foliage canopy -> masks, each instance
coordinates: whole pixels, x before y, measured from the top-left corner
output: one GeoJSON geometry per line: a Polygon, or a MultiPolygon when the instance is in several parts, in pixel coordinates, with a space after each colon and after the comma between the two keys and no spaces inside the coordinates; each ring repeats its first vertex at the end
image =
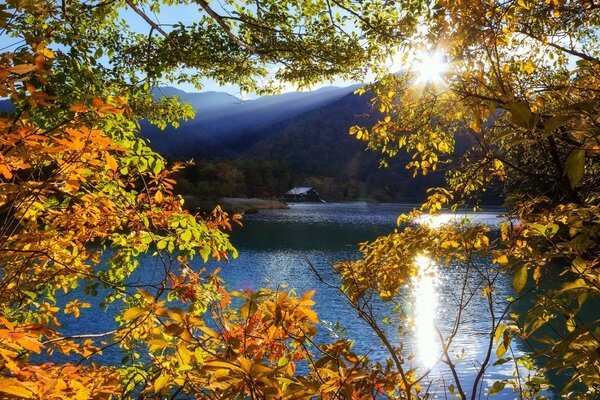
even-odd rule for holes
{"type": "Polygon", "coordinates": [[[374,315],[370,300],[396,301],[408,279],[418,274],[420,257],[465,266],[460,309],[481,292],[490,308],[489,350],[470,389],[457,377],[457,360],[449,350],[461,323],[459,311],[455,327],[443,337],[440,359],[453,374],[448,391],[462,399],[477,397],[494,348],[499,362],[515,362],[516,377],[494,383],[490,395],[511,385],[522,398],[542,397],[545,370],[556,369],[571,376],[562,394],[575,398],[597,397],[600,383],[600,320],[583,318],[583,310],[597,303],[599,294],[600,168],[599,88],[600,58],[597,35],[600,9],[593,1],[402,1],[225,1],[222,7],[206,1],[8,1],[0,7],[0,30],[16,44],[4,49],[0,59],[0,96],[10,97],[14,110],[0,115],[0,308],[0,392],[4,398],[52,398],[171,397],[282,399],[427,398],[427,372],[412,367],[404,349],[395,347],[374,315]],[[420,211],[398,218],[402,229],[360,246],[365,258],[333,266],[341,279],[340,292],[370,326],[389,354],[385,364],[354,353],[351,342],[343,339],[319,346],[314,341],[318,319],[309,293],[299,297],[284,291],[228,292],[216,273],[192,268],[191,259],[236,257],[225,231],[238,219],[217,209],[205,217],[184,211],[181,199],[173,195],[171,174],[182,166],[170,166],[137,135],[139,118],[164,126],[192,116],[191,109],[173,99],[154,100],[151,90],[166,79],[200,84],[203,77],[239,85],[244,90],[260,90],[269,78],[306,85],[340,75],[355,79],[371,68],[379,73],[374,106],[387,115],[370,130],[356,126],[350,132],[389,158],[406,149],[414,155],[408,166],[418,174],[445,167],[448,185],[433,189],[424,209],[436,214],[442,207],[466,205],[497,184],[505,190],[509,218],[496,239],[486,227],[474,225],[406,226],[420,211]],[[102,333],[62,337],[59,327],[66,313],[77,317],[92,305],[78,298],[62,305],[56,293],[77,293],[101,296],[102,305],[118,308],[118,329],[102,333]],[[387,75],[381,66],[394,50],[407,65],[421,51],[443,51],[449,66],[443,84],[417,83],[411,68],[387,75]],[[89,360],[111,346],[120,346],[126,355],[119,367],[80,363],[37,362],[33,354],[57,352],[89,360]],[[199,9],[196,23],[161,26],[147,15],[174,4],[193,4],[199,9]],[[161,270],[160,279],[140,286],[129,281],[143,253],[155,254],[161,270]],[[515,335],[531,345],[535,355],[546,359],[538,372],[522,377],[519,371],[537,369],[530,356],[509,357],[515,335]],[[499,274],[513,273],[515,298],[501,299],[495,286],[499,274]],[[146,32],[131,31],[120,14],[127,9],[147,23],[146,32]],[[511,310],[531,292],[536,295],[532,308],[521,318],[511,310]],[[555,280],[558,267],[561,281],[557,289],[545,289],[545,281],[555,280]],[[480,257],[494,259],[495,269],[480,268],[480,257]],[[478,276],[477,292],[466,285],[472,275],[478,276]],[[535,336],[542,327],[551,327],[553,335],[535,336]]]}

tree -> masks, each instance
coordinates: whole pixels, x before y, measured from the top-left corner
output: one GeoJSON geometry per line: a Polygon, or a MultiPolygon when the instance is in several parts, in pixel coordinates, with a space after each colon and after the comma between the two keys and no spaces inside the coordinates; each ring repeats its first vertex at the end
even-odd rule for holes
{"type": "MultiPolygon", "coordinates": [[[[488,356],[479,368],[478,380],[488,367],[494,336],[500,363],[511,361],[532,367],[531,360],[506,356],[512,337],[517,336],[530,345],[541,373],[553,371],[569,377],[566,386],[558,388],[565,397],[597,398],[600,379],[598,352],[600,326],[596,314],[586,318],[586,312],[598,306],[599,252],[599,177],[600,133],[598,124],[600,55],[597,36],[600,8],[593,2],[535,1],[437,1],[404,3],[397,24],[409,27],[410,40],[400,43],[398,54],[407,65],[436,53],[445,60],[433,82],[425,80],[418,68],[406,68],[398,73],[386,75],[370,89],[378,93],[373,105],[386,115],[374,128],[353,127],[351,133],[387,158],[406,150],[414,154],[407,167],[422,175],[441,167],[446,170],[447,186],[430,189],[430,198],[421,208],[435,214],[443,207],[456,208],[478,202],[484,192],[499,186],[504,190],[508,221],[502,225],[500,237],[492,241],[485,231],[450,227],[432,231],[428,227],[408,228],[363,246],[364,260],[337,265],[343,279],[342,289],[356,309],[368,319],[368,300],[374,293],[391,302],[408,278],[417,274],[419,255],[425,254],[433,260],[466,264],[466,268],[476,270],[476,256],[493,257],[497,272],[480,271],[483,295],[489,299],[491,324],[488,356]],[[503,303],[496,295],[494,284],[496,273],[512,273],[516,296],[503,303]],[[536,298],[524,317],[510,313],[513,305],[524,301],[528,294],[536,298]]],[[[477,384],[467,391],[455,373],[455,360],[448,353],[455,331],[443,338],[444,350],[440,358],[453,371],[452,391],[457,390],[459,398],[477,398],[477,384]]],[[[514,381],[498,381],[491,389],[496,392],[511,382],[520,397],[534,396],[542,381],[537,377],[524,385],[518,374],[514,381]]],[[[399,373],[408,371],[396,349],[388,349],[399,373]]],[[[422,378],[403,377],[407,389],[422,378]]],[[[399,224],[421,213],[417,210],[413,215],[400,217],[399,224]]]]}
{"type": "Polygon", "coordinates": [[[200,85],[202,77],[237,84],[244,90],[258,89],[262,79],[284,80],[306,85],[338,75],[357,76],[380,51],[374,46],[364,46],[357,31],[344,31],[348,16],[336,14],[322,2],[229,2],[223,10],[205,1],[192,2],[198,7],[197,23],[164,27],[147,16],[172,1],[9,1],[0,6],[0,30],[8,45],[2,50],[0,70],[0,96],[9,98],[13,109],[0,116],[0,210],[2,235],[0,241],[0,325],[0,393],[2,398],[98,398],[125,397],[311,398],[329,384],[327,391],[340,391],[340,357],[353,357],[344,343],[333,346],[311,375],[295,376],[295,362],[312,359],[308,348],[317,320],[310,293],[298,298],[286,292],[227,293],[216,271],[192,270],[190,260],[194,257],[222,259],[237,256],[225,232],[238,218],[216,209],[204,218],[184,211],[181,198],[174,195],[171,174],[182,168],[177,164],[170,166],[137,135],[139,118],[163,127],[193,116],[192,109],[171,98],[154,101],[151,90],[166,80],[188,81],[200,85]],[[67,313],[75,316],[108,305],[117,309],[118,329],[64,336],[59,328],[67,313]],[[144,253],[153,254],[163,268],[159,279],[142,285],[128,281],[144,253]],[[102,350],[114,346],[121,346],[126,356],[120,365],[102,366],[102,350]],[[120,14],[128,9],[147,23],[147,31],[137,32],[127,26],[120,14]],[[59,362],[49,356],[54,352],[78,357],[79,363],[59,362]],[[58,292],[78,295],[66,305],[57,300],[58,292]],[[281,65],[273,77],[268,74],[273,65],[281,65]],[[242,298],[232,307],[230,296],[242,298]]]}
{"type": "MultiPolygon", "coordinates": [[[[517,334],[550,359],[541,369],[573,372],[564,395],[589,399],[598,392],[598,320],[581,320],[581,311],[598,299],[598,151],[598,7],[594,2],[464,1],[227,1],[223,8],[207,1],[9,1],[0,6],[1,33],[15,41],[2,55],[0,95],[10,98],[15,110],[1,115],[0,171],[1,259],[0,393],[6,398],[196,397],[201,398],[428,398],[428,370],[413,369],[405,352],[392,343],[373,312],[372,300],[395,301],[408,281],[434,260],[464,265],[456,326],[442,336],[441,361],[449,368],[453,381],[447,391],[463,398],[477,398],[494,346],[499,360],[535,370],[531,357],[511,357],[511,339],[517,334]],[[326,344],[314,344],[317,320],[310,293],[300,296],[276,290],[229,294],[215,272],[193,270],[189,260],[236,256],[225,232],[236,219],[217,209],[206,219],[183,211],[181,199],[173,195],[170,174],[181,166],[170,166],[137,135],[139,118],[163,126],[193,115],[175,99],[153,100],[152,89],[165,79],[200,84],[203,77],[238,84],[244,90],[259,90],[273,65],[278,65],[271,87],[281,80],[306,85],[339,75],[351,78],[385,61],[395,48],[407,64],[413,54],[439,47],[450,66],[445,85],[415,84],[412,70],[384,76],[373,88],[376,108],[387,115],[369,131],[357,126],[351,133],[388,157],[406,148],[415,154],[408,166],[423,174],[442,166],[447,169],[448,186],[434,189],[423,209],[435,212],[446,206],[460,206],[498,183],[506,190],[508,213],[520,223],[505,223],[497,240],[481,225],[407,226],[420,212],[398,218],[401,229],[360,247],[365,259],[335,265],[342,281],[340,291],[380,339],[390,358],[385,364],[354,353],[350,341],[342,339],[326,344]],[[480,292],[489,306],[490,324],[487,355],[470,389],[457,374],[457,360],[449,350],[461,322],[461,309],[480,292]],[[119,309],[117,330],[63,337],[58,327],[65,314],[79,315],[94,305],[79,297],[63,305],[56,301],[58,291],[72,293],[78,288],[119,309]],[[120,346],[127,354],[121,365],[40,362],[31,354],[59,352],[88,360],[108,346],[120,346]],[[148,16],[165,4],[194,4],[199,10],[197,23],[165,27],[148,16]],[[154,254],[163,269],[159,280],[139,286],[128,281],[142,253],[154,254]],[[512,272],[516,297],[504,300],[495,289],[496,277],[512,272]],[[511,307],[532,291],[538,298],[524,320],[511,315],[511,307]],[[138,15],[148,26],[144,33],[130,30],[119,14],[126,10],[138,15]],[[558,289],[541,289],[557,263],[563,280],[558,289]],[[535,331],[549,325],[556,333],[535,344],[535,331]],[[481,269],[477,259],[492,258],[497,268],[481,269]],[[472,274],[480,277],[473,288],[467,285],[472,274]]],[[[516,369],[516,378],[495,383],[490,394],[512,384],[522,398],[537,396],[546,383],[538,373],[523,378],[516,369]]]]}

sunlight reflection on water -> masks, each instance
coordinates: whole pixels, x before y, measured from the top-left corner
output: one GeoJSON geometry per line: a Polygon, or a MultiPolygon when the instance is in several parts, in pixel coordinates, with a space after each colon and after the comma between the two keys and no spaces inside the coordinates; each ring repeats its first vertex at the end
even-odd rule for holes
{"type": "Polygon", "coordinates": [[[429,256],[420,253],[415,259],[415,263],[418,268],[418,273],[411,281],[410,285],[413,303],[413,318],[417,357],[424,368],[430,368],[435,365],[440,355],[440,343],[436,328],[436,323],[439,304],[439,296],[438,289],[440,280],[437,266],[429,256]]]}

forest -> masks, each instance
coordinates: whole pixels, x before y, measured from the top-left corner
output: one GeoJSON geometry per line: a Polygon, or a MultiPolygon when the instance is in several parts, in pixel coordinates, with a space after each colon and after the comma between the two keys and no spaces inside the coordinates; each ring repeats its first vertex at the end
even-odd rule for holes
{"type": "MultiPolygon", "coordinates": [[[[429,399],[435,396],[473,400],[506,393],[517,399],[592,399],[600,397],[600,101],[600,5],[594,0],[359,0],[37,0],[7,0],[0,5],[0,96],[13,104],[0,117],[0,399],[429,399]],[[339,295],[380,344],[379,358],[358,352],[354,342],[343,335],[321,342],[319,331],[325,329],[315,311],[315,290],[300,293],[282,288],[236,291],[208,263],[239,257],[229,232],[245,220],[218,207],[206,214],[191,213],[174,189],[188,164],[168,161],[139,134],[142,121],[164,129],[194,118],[194,109],[174,96],[157,99],[152,90],[167,84],[234,84],[242,93],[272,94],[290,85],[304,89],[338,79],[364,83],[356,94],[367,93],[375,120],[370,124],[356,124],[346,133],[392,169],[408,170],[416,180],[442,172],[439,180],[432,182],[421,205],[398,217],[396,230],[357,245],[360,257],[332,264],[335,281],[327,281],[313,265],[312,272],[339,295]],[[394,340],[410,322],[399,307],[407,283],[431,263],[465,272],[453,288],[458,316],[453,327],[426,332],[442,344],[436,362],[450,372],[441,393],[431,389],[432,369],[413,366],[413,355],[394,340]],[[485,357],[475,365],[472,382],[461,379],[462,357],[453,347],[458,330],[466,328],[461,312],[476,298],[486,303],[485,357]],[[497,231],[478,223],[418,224],[414,221],[480,203],[501,189],[505,218],[497,231]],[[111,310],[117,328],[91,333],[84,327],[72,335],[61,329],[84,315],[98,315],[111,310]],[[147,255],[159,271],[148,281],[131,280],[147,255]],[[512,374],[490,378],[489,371],[500,364],[513,365],[512,374]],[[108,363],[105,353],[118,348],[122,361],[108,363]],[[384,304],[390,315],[379,319],[374,304],[384,304]],[[510,295],[498,285],[503,276],[511,281],[510,295]],[[392,320],[402,322],[393,337],[387,327],[392,320]],[[159,22],[168,14],[178,16],[178,21],[159,22]]],[[[220,191],[238,192],[240,167],[214,161],[209,167],[222,177],[220,191]]],[[[332,147],[313,135],[310,145],[326,153],[332,147]]],[[[283,183],[287,170],[268,166],[283,183]]],[[[195,190],[209,193],[217,188],[197,183],[195,190]]]]}

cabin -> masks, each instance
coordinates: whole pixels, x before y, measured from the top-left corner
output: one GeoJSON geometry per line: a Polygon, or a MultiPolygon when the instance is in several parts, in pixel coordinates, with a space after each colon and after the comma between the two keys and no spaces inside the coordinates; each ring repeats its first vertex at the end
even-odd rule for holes
{"type": "Polygon", "coordinates": [[[322,202],[320,195],[313,187],[294,187],[283,195],[283,200],[286,202],[322,202]]]}

